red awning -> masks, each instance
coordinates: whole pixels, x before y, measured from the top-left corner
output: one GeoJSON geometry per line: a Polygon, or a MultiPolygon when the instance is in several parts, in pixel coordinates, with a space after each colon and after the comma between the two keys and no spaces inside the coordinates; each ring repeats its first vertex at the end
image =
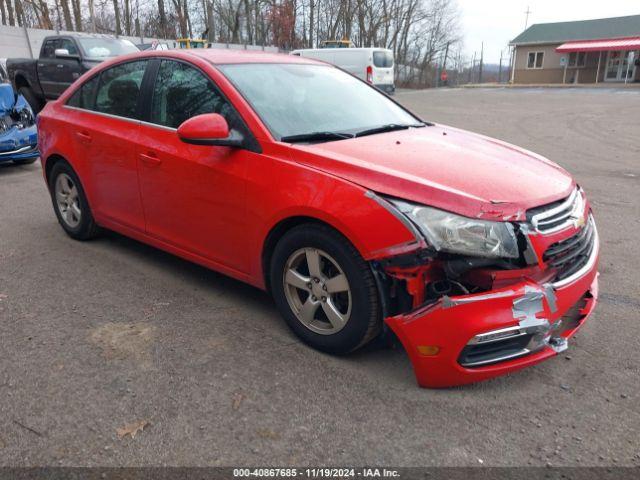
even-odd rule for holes
{"type": "Polygon", "coordinates": [[[640,49],[640,37],[629,37],[631,38],[615,39],[609,39],[586,41],[578,41],[565,43],[556,48],[556,52],[580,52],[597,51],[636,50],[640,49]]]}

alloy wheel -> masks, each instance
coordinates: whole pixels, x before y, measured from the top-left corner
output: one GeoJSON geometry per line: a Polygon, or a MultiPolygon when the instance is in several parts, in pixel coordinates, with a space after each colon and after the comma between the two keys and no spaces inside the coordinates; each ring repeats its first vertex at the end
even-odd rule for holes
{"type": "Polygon", "coordinates": [[[306,327],[316,333],[326,335],[335,334],[344,328],[350,318],[352,306],[351,291],[347,277],[337,261],[324,251],[316,248],[303,248],[292,253],[285,264],[283,275],[284,293],[291,309],[299,321],[306,327]]]}
{"type": "Polygon", "coordinates": [[[56,204],[62,219],[68,227],[75,228],[81,223],[82,213],[80,206],[78,189],[71,177],[65,173],[60,173],[56,179],[55,186],[55,194],[56,204]]]}

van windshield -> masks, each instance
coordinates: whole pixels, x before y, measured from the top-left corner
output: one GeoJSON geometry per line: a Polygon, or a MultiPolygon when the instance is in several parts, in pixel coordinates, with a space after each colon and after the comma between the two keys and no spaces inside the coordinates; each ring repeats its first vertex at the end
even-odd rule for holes
{"type": "Polygon", "coordinates": [[[326,133],[339,134],[346,138],[382,126],[422,126],[422,122],[374,88],[346,73],[331,66],[299,64],[230,64],[217,66],[249,103],[273,135],[279,140],[283,138],[321,132],[325,134],[326,140],[335,139],[326,133]]]}
{"type": "Polygon", "coordinates": [[[393,54],[388,51],[373,51],[373,62],[375,67],[380,68],[389,68],[393,67],[393,54]]]}

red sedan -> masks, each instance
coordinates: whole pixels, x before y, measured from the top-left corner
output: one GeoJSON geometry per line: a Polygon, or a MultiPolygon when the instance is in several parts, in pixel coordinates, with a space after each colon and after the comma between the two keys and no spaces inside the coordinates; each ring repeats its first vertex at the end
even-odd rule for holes
{"type": "Polygon", "coordinates": [[[421,386],[444,387],[486,379],[540,362],[567,348],[567,342],[593,310],[597,295],[598,236],[586,195],[565,170],[541,156],[491,138],[424,121],[366,83],[331,66],[295,56],[212,50],[144,52],[120,57],[92,69],[39,115],[39,138],[44,174],[60,225],[73,239],[92,239],[103,226],[270,291],[287,324],[305,343],[325,352],[345,355],[391,329],[405,347],[421,386]]]}

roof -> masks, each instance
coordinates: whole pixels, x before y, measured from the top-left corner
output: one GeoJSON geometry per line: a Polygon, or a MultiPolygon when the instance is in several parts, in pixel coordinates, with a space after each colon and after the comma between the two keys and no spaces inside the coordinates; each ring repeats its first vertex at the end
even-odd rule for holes
{"type": "Polygon", "coordinates": [[[316,64],[320,62],[294,55],[264,52],[260,50],[246,50],[226,49],[208,48],[206,49],[199,49],[171,50],[163,51],[168,55],[182,54],[196,56],[205,59],[214,64],[249,63],[291,63],[316,64]]]}
{"type": "Polygon", "coordinates": [[[632,37],[640,35],[640,15],[590,20],[566,22],[535,24],[531,26],[510,42],[511,45],[556,43],[562,43],[570,41],[596,40],[632,37]]]}
{"type": "Polygon", "coordinates": [[[627,51],[640,49],[640,36],[623,39],[597,40],[570,42],[565,43],[556,48],[556,52],[571,52],[606,51],[627,51]]]}

